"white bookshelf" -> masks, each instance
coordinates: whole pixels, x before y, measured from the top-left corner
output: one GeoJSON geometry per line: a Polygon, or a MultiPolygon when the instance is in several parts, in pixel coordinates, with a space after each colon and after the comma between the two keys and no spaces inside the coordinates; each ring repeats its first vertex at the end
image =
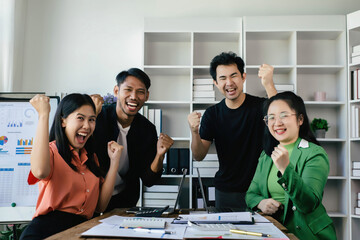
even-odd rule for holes
{"type": "Polygon", "coordinates": [[[257,75],[258,66],[264,63],[274,65],[274,84],[293,84],[295,93],[301,96],[305,102],[310,122],[314,118],[326,118],[330,126],[325,138],[318,140],[329,155],[330,169],[329,177],[324,192],[323,203],[335,223],[338,239],[348,239],[348,230],[347,226],[348,216],[348,204],[347,141],[347,95],[346,42],[346,25],[345,16],[293,16],[244,17],[244,59],[247,64],[246,70],[247,74],[246,91],[251,94],[262,96],[266,94],[257,75]],[[326,101],[314,101],[314,95],[315,91],[326,91],[326,101]]]}
{"type": "MultiPolygon", "coordinates": [[[[173,19],[151,18],[145,20],[144,31],[144,71],[150,76],[152,83],[149,100],[146,104],[150,108],[161,108],[163,113],[162,118],[163,122],[162,126],[163,132],[167,134],[173,138],[175,142],[172,148],[181,147],[186,147],[190,149],[190,144],[191,139],[190,132],[187,121],[188,114],[194,110],[198,110],[205,109],[221,100],[223,97],[215,87],[215,100],[209,101],[197,102],[193,101],[193,79],[198,78],[211,78],[209,71],[209,64],[213,57],[223,51],[233,51],[242,56],[242,18],[195,18],[173,19]]],[[[180,202],[180,206],[184,208],[192,208],[192,180],[194,176],[192,170],[192,154],[190,150],[190,166],[187,184],[185,192],[187,197],[180,202]]],[[[170,182],[177,184],[182,175],[163,175],[162,183],[167,184],[170,182]]]]}
{"type": "MultiPolygon", "coordinates": [[[[224,98],[215,88],[215,100],[202,103],[192,101],[193,78],[210,78],[209,65],[212,58],[223,51],[232,51],[244,58],[247,77],[245,84],[245,92],[259,96],[267,96],[257,75],[259,66],[265,62],[274,66],[274,79],[276,84],[293,84],[295,93],[299,94],[305,101],[310,121],[315,117],[328,119],[330,126],[325,138],[318,139],[329,155],[330,171],[324,194],[323,203],[335,223],[338,239],[354,239],[359,233],[360,217],[353,214],[354,192],[360,192],[360,178],[350,178],[348,153],[353,151],[354,158],[360,154],[360,142],[360,138],[354,139],[349,138],[347,127],[349,124],[348,105],[355,104],[360,106],[360,100],[350,100],[348,89],[348,72],[360,65],[347,65],[347,45],[360,44],[360,30],[359,23],[346,31],[346,15],[333,15],[329,16],[276,16],[215,19],[211,18],[195,18],[165,19],[157,18],[145,19],[144,32],[144,69],[149,75],[152,81],[149,100],[146,104],[151,108],[163,108],[163,130],[175,140],[175,146],[180,145],[190,147],[191,141],[186,115],[195,110],[203,110],[224,98]],[[326,91],[326,101],[315,101],[314,96],[315,91],[326,91]],[[349,34],[349,39],[347,44],[347,34],[349,34]]],[[[190,173],[187,184],[188,198],[181,202],[181,207],[192,207],[192,182],[196,176],[192,170],[192,154],[190,150],[190,173]]],[[[181,175],[168,175],[163,178],[165,182],[180,180],[181,175]]],[[[356,16],[351,14],[347,17],[359,20],[359,12],[356,16]]],[[[210,150],[215,153],[213,145],[210,150]]]]}
{"type": "Polygon", "coordinates": [[[360,191],[360,177],[354,177],[352,174],[352,161],[360,161],[360,138],[354,138],[352,135],[352,120],[351,107],[355,105],[356,106],[360,106],[360,101],[351,98],[351,71],[355,70],[360,68],[360,63],[358,64],[353,63],[351,59],[352,47],[356,45],[360,45],[360,11],[356,11],[358,12],[351,13],[347,15],[347,47],[348,65],[347,69],[348,79],[348,109],[349,117],[348,122],[349,130],[348,135],[350,140],[349,147],[348,174],[350,183],[348,187],[349,189],[349,199],[348,201],[350,217],[349,221],[350,233],[350,239],[358,239],[360,234],[360,215],[354,215],[354,209],[357,205],[357,196],[360,191]]]}

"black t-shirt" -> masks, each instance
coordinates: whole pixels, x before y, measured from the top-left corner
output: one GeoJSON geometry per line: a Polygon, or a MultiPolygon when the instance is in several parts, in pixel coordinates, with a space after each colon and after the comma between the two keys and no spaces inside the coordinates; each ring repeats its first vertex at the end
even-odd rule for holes
{"type": "Polygon", "coordinates": [[[205,112],[202,118],[200,128],[200,137],[205,140],[212,141],[214,140],[219,160],[219,171],[216,173],[214,183],[216,188],[225,192],[246,192],[254,175],[260,154],[263,148],[262,143],[265,125],[263,121],[263,116],[262,111],[263,103],[266,99],[253,96],[246,94],[246,97],[242,105],[236,109],[231,109],[226,106],[224,98],[220,103],[208,108],[205,112]]]}

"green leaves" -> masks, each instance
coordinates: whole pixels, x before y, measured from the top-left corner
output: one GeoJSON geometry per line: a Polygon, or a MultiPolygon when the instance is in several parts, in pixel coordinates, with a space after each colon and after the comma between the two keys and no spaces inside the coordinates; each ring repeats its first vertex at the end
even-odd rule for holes
{"type": "Polygon", "coordinates": [[[325,131],[328,131],[329,128],[328,123],[326,119],[316,118],[314,118],[311,123],[310,126],[313,131],[317,130],[318,129],[325,129],[325,131]]]}

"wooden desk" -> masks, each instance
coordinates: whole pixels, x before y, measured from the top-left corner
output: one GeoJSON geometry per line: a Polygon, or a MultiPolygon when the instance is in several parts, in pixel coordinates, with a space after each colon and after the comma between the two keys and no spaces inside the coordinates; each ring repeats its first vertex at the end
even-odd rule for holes
{"type": "MultiPolygon", "coordinates": [[[[56,234],[46,239],[51,240],[59,240],[68,239],[89,240],[110,239],[108,238],[103,238],[85,237],[81,237],[81,233],[82,233],[95,226],[101,223],[98,220],[109,217],[113,215],[126,216],[134,216],[134,214],[128,214],[126,213],[126,209],[115,209],[98,217],[92,219],[76,226],[62,232],[56,234]]],[[[271,222],[288,236],[290,240],[298,240],[298,238],[294,235],[290,233],[288,233],[286,228],[281,224],[273,218],[269,216],[263,216],[265,217],[271,222]]],[[[167,216],[176,218],[178,214],[174,214],[167,216]]],[[[113,239],[130,239],[128,238],[110,238],[113,239]]]]}

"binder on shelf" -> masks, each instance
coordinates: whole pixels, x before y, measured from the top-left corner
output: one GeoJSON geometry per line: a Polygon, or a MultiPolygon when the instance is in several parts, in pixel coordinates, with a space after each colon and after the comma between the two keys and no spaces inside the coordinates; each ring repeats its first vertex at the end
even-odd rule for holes
{"type": "Polygon", "coordinates": [[[148,109],[148,120],[155,125],[155,109],[148,109]]]}
{"type": "Polygon", "coordinates": [[[356,207],[355,210],[355,215],[360,215],[360,208],[358,207],[356,207]]]}
{"type": "Polygon", "coordinates": [[[179,151],[179,166],[180,174],[185,170],[183,169],[187,169],[187,174],[189,174],[189,167],[190,151],[188,148],[180,148],[179,151]]]}
{"type": "Polygon", "coordinates": [[[178,174],[180,173],[179,168],[179,150],[176,148],[170,148],[168,151],[167,163],[168,167],[168,173],[171,174],[178,174]]]}
{"type": "Polygon", "coordinates": [[[163,164],[163,172],[161,173],[165,174],[168,174],[167,157],[168,153],[166,153],[164,157],[163,164]]]}
{"type": "Polygon", "coordinates": [[[156,128],[157,132],[158,137],[162,131],[162,109],[154,109],[154,124],[156,128]]]}

